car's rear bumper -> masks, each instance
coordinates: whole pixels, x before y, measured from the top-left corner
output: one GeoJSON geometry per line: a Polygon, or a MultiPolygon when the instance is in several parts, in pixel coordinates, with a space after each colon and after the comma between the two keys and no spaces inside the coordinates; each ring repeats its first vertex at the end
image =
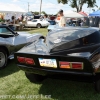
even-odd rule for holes
{"type": "Polygon", "coordinates": [[[95,81],[94,78],[95,80],[95,75],[93,73],[83,72],[68,71],[61,70],[57,70],[42,68],[30,67],[28,66],[17,64],[20,69],[28,73],[32,73],[42,75],[47,75],[48,77],[61,79],[74,80],[79,81],[90,82],[94,82],[95,81]]]}
{"type": "Polygon", "coordinates": [[[17,66],[19,66],[20,69],[28,73],[32,73],[42,75],[46,75],[53,78],[65,79],[74,80],[81,81],[94,82],[98,79],[100,79],[100,77],[99,73],[97,74],[95,73],[93,64],[87,59],[82,57],[78,57],[66,56],[48,55],[41,55],[29,54],[15,53],[15,59],[17,66]],[[61,66],[60,62],[64,62],[73,63],[71,62],[81,63],[83,64],[83,68],[81,69],[73,69],[72,67],[68,68],[61,68],[61,66]],[[57,67],[51,67],[44,65],[46,66],[42,66],[41,63],[40,59],[55,59],[56,61],[57,67]],[[26,64],[25,62],[23,63],[21,63],[19,62],[17,57],[28,58],[30,58],[34,60],[35,64],[33,65],[26,64]]]}

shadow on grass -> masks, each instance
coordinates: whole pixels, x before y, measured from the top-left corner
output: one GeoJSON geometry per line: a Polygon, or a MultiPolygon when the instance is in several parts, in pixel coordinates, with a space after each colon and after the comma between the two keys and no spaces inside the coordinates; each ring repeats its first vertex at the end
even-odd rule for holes
{"type": "Polygon", "coordinates": [[[17,30],[17,32],[20,31],[29,31],[39,29],[37,28],[23,28],[23,30],[17,30]]]}
{"type": "Polygon", "coordinates": [[[34,30],[32,31],[42,29],[44,28],[35,28],[32,27],[28,28],[23,28],[23,30],[16,30],[19,31],[31,31],[34,30]]]}
{"type": "Polygon", "coordinates": [[[19,69],[16,65],[14,61],[15,60],[9,60],[7,66],[3,69],[0,70],[0,77],[4,77],[8,75],[12,74],[18,71],[19,71],[19,69]]]}
{"type": "Polygon", "coordinates": [[[42,86],[40,87],[39,94],[40,94],[44,96],[48,95],[47,96],[48,98],[48,96],[54,100],[99,100],[100,96],[100,94],[96,92],[94,88],[94,84],[90,83],[78,82],[73,81],[61,80],[51,79],[47,79],[42,82],[42,86]]]}

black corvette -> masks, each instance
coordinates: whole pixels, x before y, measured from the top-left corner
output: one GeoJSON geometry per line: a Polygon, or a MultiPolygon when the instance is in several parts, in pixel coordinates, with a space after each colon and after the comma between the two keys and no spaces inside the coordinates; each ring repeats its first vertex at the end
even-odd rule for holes
{"type": "Polygon", "coordinates": [[[41,38],[34,42],[30,44],[29,44],[17,52],[15,54],[15,60],[18,66],[24,71],[27,78],[32,82],[39,82],[46,78],[47,77],[63,79],[75,80],[79,81],[92,82],[94,83],[94,86],[97,92],[100,92],[100,30],[97,28],[90,27],[88,28],[81,28],[73,27],[69,27],[59,31],[53,31],[48,33],[46,39],[41,38]]]}

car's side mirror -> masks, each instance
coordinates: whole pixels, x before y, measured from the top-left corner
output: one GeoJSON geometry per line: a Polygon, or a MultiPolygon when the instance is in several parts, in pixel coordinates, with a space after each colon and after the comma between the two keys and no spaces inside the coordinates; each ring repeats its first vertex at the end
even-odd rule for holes
{"type": "Polygon", "coordinates": [[[15,34],[18,34],[16,31],[15,34]]]}
{"type": "Polygon", "coordinates": [[[19,35],[16,31],[15,34],[15,36],[18,36],[19,35]]]}

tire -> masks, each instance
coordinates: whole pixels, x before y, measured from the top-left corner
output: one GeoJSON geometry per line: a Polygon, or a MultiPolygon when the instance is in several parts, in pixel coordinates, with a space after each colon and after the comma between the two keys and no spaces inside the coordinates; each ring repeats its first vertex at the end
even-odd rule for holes
{"type": "Polygon", "coordinates": [[[30,73],[25,72],[26,77],[28,78],[30,82],[34,83],[38,82],[42,82],[45,78],[46,77],[41,75],[30,73]]]}
{"type": "Polygon", "coordinates": [[[100,92],[100,80],[99,80],[94,83],[95,87],[95,89],[99,94],[100,92]]]}
{"type": "Polygon", "coordinates": [[[38,23],[37,26],[37,28],[41,28],[42,27],[40,23],[38,23]]]}
{"type": "Polygon", "coordinates": [[[2,68],[6,67],[7,63],[7,53],[4,49],[0,49],[0,69],[4,69],[2,68]]]}

